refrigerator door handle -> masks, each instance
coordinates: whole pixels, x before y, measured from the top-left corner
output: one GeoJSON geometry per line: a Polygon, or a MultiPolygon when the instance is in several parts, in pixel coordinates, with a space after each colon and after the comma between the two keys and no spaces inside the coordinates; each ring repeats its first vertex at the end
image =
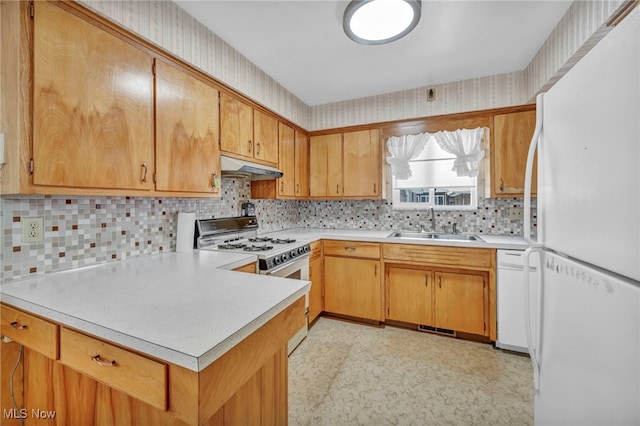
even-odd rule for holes
{"type": "Polygon", "coordinates": [[[533,165],[539,137],[543,126],[543,92],[536,97],[536,122],[533,136],[529,147],[526,165],[525,175],[524,200],[524,237],[529,245],[537,246],[542,244],[540,240],[542,225],[542,220],[541,215],[538,215],[538,236],[536,241],[531,237],[531,202],[533,165]]]}
{"type": "MultiPolygon", "coordinates": [[[[530,275],[530,255],[534,252],[539,253],[543,249],[536,247],[530,247],[523,253],[524,293],[524,303],[525,329],[528,349],[533,368],[534,387],[537,393],[539,391],[540,369],[537,347],[539,347],[540,338],[540,309],[537,309],[536,322],[536,328],[537,334],[534,339],[532,327],[533,323],[531,319],[530,275]]],[[[539,307],[541,303],[540,297],[538,297],[536,306],[539,307]]],[[[539,284],[541,271],[537,273],[539,284]]],[[[538,287],[538,295],[540,295],[540,284],[538,287]]]]}

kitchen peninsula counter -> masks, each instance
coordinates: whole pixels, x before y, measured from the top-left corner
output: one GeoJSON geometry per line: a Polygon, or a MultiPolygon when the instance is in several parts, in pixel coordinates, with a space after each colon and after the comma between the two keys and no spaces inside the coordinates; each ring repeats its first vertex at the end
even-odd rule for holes
{"type": "Polygon", "coordinates": [[[256,261],[256,256],[195,250],[188,253],[168,253],[135,258],[40,276],[8,283],[0,286],[0,300],[5,303],[74,328],[195,371],[201,370],[307,292],[310,286],[309,282],[224,270],[256,261]]]}
{"type": "MultiPolygon", "coordinates": [[[[2,334],[14,339],[2,343],[2,359],[23,359],[24,366],[16,384],[19,403],[30,414],[32,409],[55,411],[57,424],[117,424],[121,423],[167,425],[283,424],[287,417],[287,342],[305,323],[305,295],[310,289],[310,282],[227,270],[257,261],[254,255],[194,250],[188,253],[164,253],[55,273],[7,283],[0,287],[2,334]]],[[[6,373],[2,382],[3,395],[9,386],[6,373]]],[[[14,406],[2,398],[4,413],[14,406]]]]}

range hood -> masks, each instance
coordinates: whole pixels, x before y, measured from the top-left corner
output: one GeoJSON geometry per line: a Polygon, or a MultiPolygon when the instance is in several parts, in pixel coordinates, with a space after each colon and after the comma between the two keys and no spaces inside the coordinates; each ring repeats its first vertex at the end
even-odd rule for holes
{"type": "Polygon", "coordinates": [[[236,177],[254,180],[267,180],[280,178],[283,176],[283,172],[275,168],[234,158],[225,156],[221,156],[221,169],[223,177],[236,177]]]}

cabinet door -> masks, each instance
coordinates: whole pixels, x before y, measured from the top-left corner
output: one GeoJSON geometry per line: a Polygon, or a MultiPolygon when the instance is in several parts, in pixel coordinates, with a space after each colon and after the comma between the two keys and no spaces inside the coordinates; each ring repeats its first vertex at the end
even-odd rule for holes
{"type": "Polygon", "coordinates": [[[253,158],[253,111],[252,107],[225,93],[221,93],[220,98],[220,144],[221,150],[250,158],[253,158]]]}
{"type": "Polygon", "coordinates": [[[301,132],[295,131],[295,194],[296,198],[304,198],[309,196],[309,144],[307,136],[301,132]]]}
{"type": "Polygon", "coordinates": [[[283,173],[283,177],[277,180],[278,192],[278,196],[285,197],[293,197],[295,194],[295,170],[296,166],[295,145],[295,138],[293,129],[279,122],[279,159],[278,166],[283,173]]]}
{"type": "Polygon", "coordinates": [[[486,335],[486,315],[488,308],[487,299],[486,278],[484,274],[471,274],[436,272],[434,277],[436,286],[435,293],[435,327],[480,335],[486,335]]]}
{"type": "Polygon", "coordinates": [[[218,91],[213,87],[162,61],[156,61],[156,151],[157,177],[156,186],[157,190],[219,193],[220,155],[218,140],[219,128],[218,91]]]}
{"type": "Polygon", "coordinates": [[[423,325],[433,326],[433,286],[432,271],[394,267],[388,267],[387,296],[387,319],[394,320],[423,325]]]}
{"type": "Polygon", "coordinates": [[[323,311],[322,302],[323,285],[322,274],[322,256],[316,256],[310,260],[309,269],[310,281],[312,282],[309,297],[309,324],[323,311]]]}
{"type": "Polygon", "coordinates": [[[35,2],[34,47],[34,88],[33,133],[34,184],[70,187],[131,189],[151,190],[153,186],[154,145],[153,132],[153,91],[152,56],[48,2],[35,2]]]}
{"type": "Polygon", "coordinates": [[[340,314],[356,317],[380,321],[382,320],[380,265],[380,261],[350,258],[344,258],[325,256],[324,260],[325,276],[325,311],[340,314]]]}
{"type": "Polygon", "coordinates": [[[255,110],[254,113],[254,138],[255,142],[254,153],[254,158],[260,160],[271,163],[275,166],[278,161],[278,121],[274,118],[259,111],[255,110]]]}
{"type": "Polygon", "coordinates": [[[342,133],[310,137],[310,158],[309,162],[310,184],[310,196],[323,198],[332,197],[340,197],[342,194],[342,133]]]}
{"type": "Polygon", "coordinates": [[[365,131],[349,132],[343,134],[343,148],[344,190],[343,195],[346,197],[380,197],[381,176],[380,155],[380,142],[377,130],[363,130],[365,131]]]}
{"type": "MultiPolygon", "coordinates": [[[[522,195],[524,191],[524,177],[528,150],[535,127],[535,111],[526,111],[513,113],[495,115],[493,127],[494,136],[493,141],[493,167],[492,188],[495,196],[507,196],[522,195]]],[[[536,194],[537,167],[534,162],[532,186],[532,192],[536,194]]]]}

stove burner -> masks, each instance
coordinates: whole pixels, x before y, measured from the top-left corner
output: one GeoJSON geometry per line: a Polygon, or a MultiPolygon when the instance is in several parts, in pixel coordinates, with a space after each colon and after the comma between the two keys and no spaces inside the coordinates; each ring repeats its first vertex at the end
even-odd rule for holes
{"type": "Polygon", "coordinates": [[[274,239],[270,241],[274,244],[288,244],[296,242],[296,240],[294,239],[274,239]]]}
{"type": "Polygon", "coordinates": [[[267,251],[273,249],[273,246],[261,245],[263,246],[250,245],[252,246],[246,246],[242,249],[245,251],[253,252],[260,251],[267,251]]]}
{"type": "Polygon", "coordinates": [[[256,237],[252,238],[249,238],[248,241],[253,242],[271,242],[272,240],[272,238],[266,237],[256,237]]]}
{"type": "Polygon", "coordinates": [[[222,244],[217,246],[218,249],[228,250],[235,249],[239,249],[246,248],[246,244],[241,243],[238,243],[234,244],[222,244]]]}

